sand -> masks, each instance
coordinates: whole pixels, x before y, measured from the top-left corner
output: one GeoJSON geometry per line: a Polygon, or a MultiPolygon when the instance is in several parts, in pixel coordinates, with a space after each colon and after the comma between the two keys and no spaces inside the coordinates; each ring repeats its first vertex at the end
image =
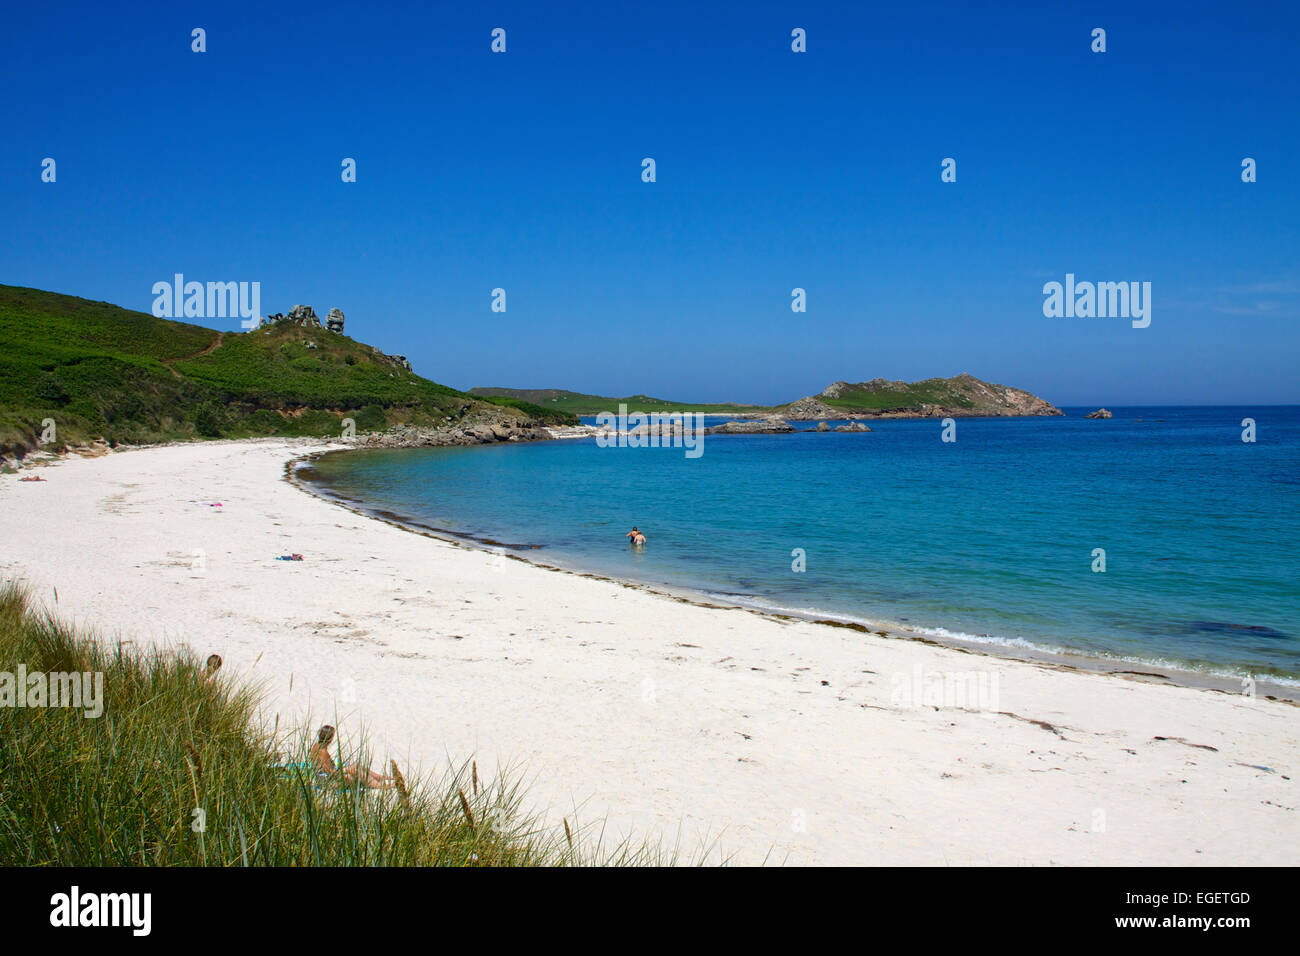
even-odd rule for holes
{"type": "Polygon", "coordinates": [[[619,583],[539,567],[406,531],[312,496],[285,480],[285,464],[326,443],[269,440],[168,446],[65,461],[37,470],[47,482],[0,478],[0,578],[24,580],[59,615],[114,639],[220,653],[227,673],[264,683],[267,713],[286,723],[330,720],[349,738],[365,725],[380,759],[396,758],[406,771],[436,773],[474,758],[484,778],[503,766],[526,783],[529,805],[550,824],[604,825],[607,841],[628,835],[680,847],[685,858],[748,864],[1294,864],[1300,847],[1300,798],[1296,782],[1300,709],[1291,703],[998,657],[738,610],[708,608],[619,583]],[[948,699],[933,696],[943,674],[951,675],[948,699]],[[273,560],[292,551],[305,555],[300,563],[273,560]]]}

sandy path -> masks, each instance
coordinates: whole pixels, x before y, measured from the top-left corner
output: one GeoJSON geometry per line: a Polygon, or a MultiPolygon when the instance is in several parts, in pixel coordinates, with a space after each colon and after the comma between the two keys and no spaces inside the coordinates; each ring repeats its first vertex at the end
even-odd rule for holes
{"type": "Polygon", "coordinates": [[[614,583],[541,569],[410,533],[316,499],[283,480],[284,463],[319,443],[269,441],[176,446],[71,460],[43,470],[45,484],[0,477],[0,577],[25,579],[63,615],[112,635],[221,653],[229,670],[265,681],[269,709],[282,717],[337,717],[345,734],[365,724],[378,746],[405,764],[436,770],[474,755],[485,773],[501,762],[522,769],[534,805],[588,824],[607,817],[609,832],[661,838],[693,851],[707,835],[736,861],[835,864],[1293,864],[1300,850],[1299,707],[1263,699],[1147,683],[684,603],[614,583]],[[897,694],[934,672],[966,675],[997,697],[987,709],[911,705],[897,694]],[[289,551],[306,555],[302,563],[272,560],[289,551]]]}

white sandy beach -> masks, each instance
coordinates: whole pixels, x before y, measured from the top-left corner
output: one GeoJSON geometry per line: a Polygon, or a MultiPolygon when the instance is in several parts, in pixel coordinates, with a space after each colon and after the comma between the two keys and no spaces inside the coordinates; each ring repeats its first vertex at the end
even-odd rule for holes
{"type": "Polygon", "coordinates": [[[1300,708],[1288,703],[1013,660],[737,610],[708,608],[607,581],[540,568],[405,531],[314,497],[285,481],[285,463],[323,443],[265,441],[212,443],[127,451],[25,471],[48,479],[38,484],[0,475],[0,578],[24,580],[58,614],[110,637],[220,653],[228,672],[265,683],[268,709],[285,720],[337,721],[346,736],[365,726],[379,750],[406,768],[437,771],[475,756],[485,777],[500,763],[522,772],[530,803],[552,822],[607,823],[607,833],[679,842],[689,859],[710,839],[713,859],[800,864],[1294,864],[1300,852],[1300,708]],[[912,706],[894,692],[918,673],[976,673],[998,689],[992,708],[912,706]],[[302,563],[273,560],[292,551],[305,555],[302,563]]]}

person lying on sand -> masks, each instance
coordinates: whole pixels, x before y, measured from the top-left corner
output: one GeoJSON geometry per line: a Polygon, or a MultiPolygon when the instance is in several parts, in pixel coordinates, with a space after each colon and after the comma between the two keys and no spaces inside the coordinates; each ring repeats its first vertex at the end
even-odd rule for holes
{"type": "Polygon", "coordinates": [[[377,774],[367,768],[362,768],[357,764],[348,765],[338,768],[328,750],[336,732],[332,725],[323,725],[318,732],[318,742],[309,749],[309,756],[312,761],[322,772],[332,775],[338,773],[347,784],[359,783],[362,787],[377,787],[386,788],[392,784],[392,778],[377,774]]]}
{"type": "Polygon", "coordinates": [[[222,666],[223,662],[221,657],[214,653],[207,658],[203,675],[203,680],[208,681],[212,681],[222,666]]]}
{"type": "Polygon", "coordinates": [[[646,542],[646,538],[644,534],[640,532],[638,528],[635,525],[631,531],[624,536],[631,539],[631,544],[635,546],[643,546],[646,542]]]}

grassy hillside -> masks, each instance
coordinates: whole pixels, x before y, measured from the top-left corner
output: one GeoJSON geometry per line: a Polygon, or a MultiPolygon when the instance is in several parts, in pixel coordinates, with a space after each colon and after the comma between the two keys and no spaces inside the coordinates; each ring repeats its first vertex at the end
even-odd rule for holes
{"type": "Polygon", "coordinates": [[[981,380],[967,372],[950,378],[933,378],[911,383],[878,379],[860,383],[835,382],[820,393],[785,407],[783,411],[806,418],[829,415],[862,416],[933,416],[939,414],[981,416],[1025,416],[1058,415],[1063,414],[1048,402],[1026,391],[981,380]]]}
{"type": "Polygon", "coordinates": [[[499,387],[478,387],[470,389],[470,394],[484,399],[503,398],[530,403],[534,406],[575,415],[593,415],[604,411],[617,412],[620,404],[627,404],[629,412],[678,411],[696,411],[723,414],[762,411],[764,407],[734,403],[708,404],[676,402],[642,395],[636,395],[619,398],[592,395],[557,389],[519,389],[499,387]]]}
{"type": "Polygon", "coordinates": [[[426,425],[454,422],[476,411],[508,417],[542,416],[557,423],[573,420],[560,410],[484,401],[413,374],[369,346],[328,330],[284,324],[251,332],[220,332],[84,299],[20,287],[0,286],[0,450],[34,446],[44,419],[53,418],[60,445],[103,437],[116,444],[211,437],[339,435],[344,417],[354,417],[358,431],[377,430],[396,423],[426,425]]]}
{"type": "Polygon", "coordinates": [[[817,396],[828,406],[850,410],[872,410],[914,408],[926,403],[951,408],[973,408],[975,403],[966,392],[956,384],[954,379],[933,378],[914,383],[878,381],[851,385],[842,390],[837,397],[817,396]]]}

